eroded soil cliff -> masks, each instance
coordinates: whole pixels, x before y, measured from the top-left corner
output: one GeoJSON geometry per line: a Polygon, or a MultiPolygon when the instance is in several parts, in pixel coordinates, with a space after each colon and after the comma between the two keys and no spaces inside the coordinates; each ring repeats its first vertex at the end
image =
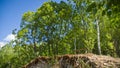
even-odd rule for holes
{"type": "Polygon", "coordinates": [[[120,60],[119,58],[115,58],[108,56],[99,55],[91,54],[79,54],[77,55],[70,55],[56,56],[54,58],[46,57],[38,57],[33,60],[29,63],[22,67],[23,68],[120,68],[120,60]]]}

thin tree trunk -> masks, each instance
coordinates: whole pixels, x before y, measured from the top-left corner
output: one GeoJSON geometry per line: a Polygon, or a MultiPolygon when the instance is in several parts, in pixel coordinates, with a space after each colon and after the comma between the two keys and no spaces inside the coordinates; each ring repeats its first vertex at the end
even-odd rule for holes
{"type": "Polygon", "coordinates": [[[36,42],[34,34],[34,29],[32,29],[31,32],[32,34],[31,35],[33,39],[33,47],[35,54],[36,52],[36,43],[34,42],[36,42]]]}
{"type": "Polygon", "coordinates": [[[101,56],[101,52],[100,39],[100,31],[99,26],[98,22],[99,24],[98,20],[96,20],[97,30],[97,35],[98,47],[98,51],[101,56]]]}
{"type": "Polygon", "coordinates": [[[76,53],[76,37],[74,40],[74,45],[75,55],[76,53]]]}
{"type": "Polygon", "coordinates": [[[33,42],[34,44],[34,51],[36,54],[37,50],[35,40],[35,38],[33,42]]]}
{"type": "Polygon", "coordinates": [[[50,52],[50,45],[51,45],[48,40],[48,55],[50,56],[51,55],[50,52]]]}

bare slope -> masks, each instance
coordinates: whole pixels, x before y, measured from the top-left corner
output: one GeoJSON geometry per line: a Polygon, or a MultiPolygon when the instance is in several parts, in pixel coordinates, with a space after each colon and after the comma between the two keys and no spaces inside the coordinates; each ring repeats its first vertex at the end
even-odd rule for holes
{"type": "Polygon", "coordinates": [[[69,55],[57,56],[53,59],[54,58],[43,57],[39,57],[33,60],[29,63],[24,66],[23,68],[120,68],[120,59],[118,58],[113,58],[109,56],[98,55],[92,54],[80,54],[76,55],[69,55]]]}

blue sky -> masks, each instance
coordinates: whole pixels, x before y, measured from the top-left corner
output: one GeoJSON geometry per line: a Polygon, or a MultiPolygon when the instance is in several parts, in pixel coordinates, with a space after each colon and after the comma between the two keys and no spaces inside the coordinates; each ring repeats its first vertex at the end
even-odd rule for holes
{"type": "MultiPolygon", "coordinates": [[[[12,30],[16,28],[19,29],[19,26],[21,21],[22,15],[24,12],[31,11],[36,11],[36,9],[40,7],[44,2],[49,1],[47,0],[0,0],[0,42],[4,42],[4,39],[9,38],[11,38],[8,36],[11,36],[12,30]]],[[[55,0],[53,1],[57,1],[57,2],[61,0],[55,0]]]]}

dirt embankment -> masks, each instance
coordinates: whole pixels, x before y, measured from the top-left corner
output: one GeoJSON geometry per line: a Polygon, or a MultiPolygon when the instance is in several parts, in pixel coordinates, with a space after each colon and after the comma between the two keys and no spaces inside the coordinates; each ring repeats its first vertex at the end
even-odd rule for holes
{"type": "Polygon", "coordinates": [[[113,58],[109,56],[98,55],[92,54],[80,54],[76,55],[70,55],[56,56],[55,58],[43,57],[37,57],[37,58],[33,60],[29,63],[22,67],[23,68],[120,68],[120,59],[118,58],[113,58]]]}

